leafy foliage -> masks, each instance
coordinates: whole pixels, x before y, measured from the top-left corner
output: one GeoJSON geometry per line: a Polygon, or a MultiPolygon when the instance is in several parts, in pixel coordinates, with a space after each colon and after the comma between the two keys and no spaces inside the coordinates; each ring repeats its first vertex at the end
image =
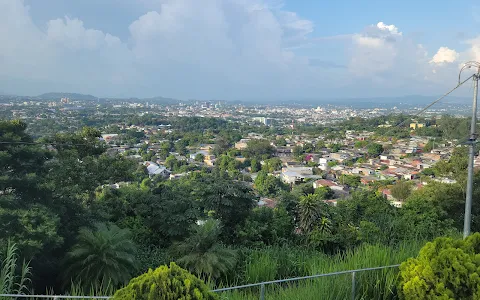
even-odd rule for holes
{"type": "Polygon", "coordinates": [[[260,171],[257,176],[255,180],[255,188],[261,195],[266,196],[274,196],[283,191],[288,190],[288,186],[282,182],[280,178],[268,174],[264,171],[260,171]]]}
{"type": "Polygon", "coordinates": [[[185,266],[187,269],[201,277],[208,278],[218,278],[233,268],[236,263],[236,252],[221,245],[218,241],[221,231],[221,226],[219,221],[210,219],[199,225],[194,225],[190,236],[183,241],[173,245],[173,249],[180,257],[177,261],[179,264],[185,266]]]}
{"type": "Polygon", "coordinates": [[[113,297],[113,300],[151,300],[156,299],[175,300],[179,299],[204,300],[211,300],[218,299],[218,296],[211,292],[204,282],[172,262],[169,266],[161,266],[154,270],[150,270],[144,274],[132,279],[127,286],[117,291],[113,297]]]}
{"type": "Polygon", "coordinates": [[[7,245],[6,250],[3,261],[1,262],[0,277],[0,294],[21,294],[23,295],[29,293],[28,286],[30,283],[31,269],[28,263],[24,261],[20,268],[20,274],[17,274],[18,264],[18,249],[15,243],[9,241],[7,245]]]}
{"type": "Polygon", "coordinates": [[[84,228],[80,230],[77,243],[66,256],[66,261],[67,269],[65,275],[66,284],[72,281],[79,282],[86,288],[100,284],[110,283],[115,286],[126,283],[137,268],[134,256],[136,249],[130,238],[130,232],[126,229],[120,229],[117,225],[111,224],[97,223],[94,230],[84,228]]]}
{"type": "Polygon", "coordinates": [[[247,146],[248,147],[244,150],[245,156],[249,158],[266,159],[270,158],[273,155],[274,151],[274,147],[270,144],[270,142],[266,140],[259,139],[257,140],[252,140],[248,141],[247,146]]]}
{"type": "Polygon", "coordinates": [[[392,196],[397,199],[402,201],[408,198],[412,191],[412,184],[411,182],[403,181],[398,181],[391,189],[392,196]]]}
{"type": "Polygon", "coordinates": [[[438,238],[432,242],[427,243],[421,250],[417,258],[410,258],[400,266],[400,276],[399,291],[402,299],[479,299],[480,295],[480,280],[478,256],[480,252],[480,233],[476,233],[464,239],[438,238]]]}

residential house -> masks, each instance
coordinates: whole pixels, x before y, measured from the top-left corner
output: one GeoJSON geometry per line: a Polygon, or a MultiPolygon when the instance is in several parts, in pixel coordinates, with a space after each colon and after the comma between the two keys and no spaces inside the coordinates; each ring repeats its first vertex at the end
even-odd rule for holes
{"type": "Polygon", "coordinates": [[[204,157],[208,155],[209,155],[209,151],[205,150],[200,150],[194,153],[191,153],[189,156],[190,159],[194,160],[195,158],[198,154],[202,154],[204,157]]]}
{"type": "Polygon", "coordinates": [[[313,168],[309,167],[284,167],[280,176],[281,179],[286,183],[291,184],[295,184],[303,182],[306,178],[321,178],[321,176],[317,176],[313,175],[313,168]]]}
{"type": "Polygon", "coordinates": [[[204,163],[208,166],[214,166],[215,162],[216,158],[215,160],[215,155],[206,155],[204,158],[204,163]]]}
{"type": "Polygon", "coordinates": [[[241,139],[239,142],[235,143],[235,149],[239,150],[243,150],[247,148],[248,145],[246,144],[251,140],[249,139],[241,139]]]}
{"type": "Polygon", "coordinates": [[[340,162],[342,162],[351,158],[351,155],[348,153],[342,152],[338,152],[336,153],[330,153],[330,157],[340,162]]]}
{"type": "MultiPolygon", "coordinates": [[[[276,150],[276,156],[279,157],[290,157],[292,154],[292,148],[290,147],[277,147],[276,150]]],[[[235,146],[236,148],[236,145],[235,146]]]]}
{"type": "Polygon", "coordinates": [[[150,177],[151,176],[159,175],[163,177],[167,177],[169,176],[171,172],[163,166],[160,166],[155,163],[148,161],[146,162],[144,162],[144,164],[147,168],[147,171],[150,177]]]}
{"type": "Polygon", "coordinates": [[[335,161],[335,159],[331,158],[328,155],[327,157],[323,157],[319,159],[319,169],[323,170],[328,172],[330,169],[329,163],[335,161]]]}
{"type": "Polygon", "coordinates": [[[324,179],[320,179],[313,182],[313,188],[316,189],[322,187],[330,187],[337,186],[337,184],[333,181],[324,179]]]}
{"type": "Polygon", "coordinates": [[[257,203],[258,206],[261,207],[265,206],[266,207],[272,208],[272,209],[276,207],[277,203],[278,202],[274,199],[262,197],[257,203]]]}

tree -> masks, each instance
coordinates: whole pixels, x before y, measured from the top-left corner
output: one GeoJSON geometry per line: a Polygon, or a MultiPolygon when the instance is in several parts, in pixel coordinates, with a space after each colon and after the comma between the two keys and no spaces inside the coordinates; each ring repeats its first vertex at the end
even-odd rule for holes
{"type": "Polygon", "coordinates": [[[293,146],[292,153],[293,155],[298,158],[299,157],[304,153],[304,151],[302,147],[300,146],[295,146],[294,148],[293,146]]]}
{"type": "Polygon", "coordinates": [[[336,153],[339,152],[340,148],[341,150],[341,145],[337,144],[332,144],[334,145],[330,145],[331,151],[332,153],[336,153]]]}
{"type": "Polygon", "coordinates": [[[175,144],[175,150],[178,154],[182,155],[186,155],[187,154],[187,150],[186,145],[187,147],[187,142],[183,139],[179,139],[175,144]]]}
{"type": "Polygon", "coordinates": [[[252,159],[250,163],[251,168],[251,172],[255,173],[256,172],[260,171],[261,167],[261,166],[260,162],[256,159],[252,159]]]}
{"type": "Polygon", "coordinates": [[[198,162],[203,162],[205,157],[202,153],[198,153],[197,155],[196,153],[194,160],[198,162]]]}
{"type": "Polygon", "coordinates": [[[272,146],[268,140],[256,139],[255,140],[251,140],[247,142],[247,147],[244,151],[245,156],[248,158],[267,159],[271,157],[275,151],[274,147],[272,146]]]}
{"type": "Polygon", "coordinates": [[[193,275],[189,273],[172,262],[169,267],[164,265],[160,266],[155,270],[150,269],[144,274],[132,279],[127,286],[117,291],[113,296],[113,300],[130,300],[134,299],[138,300],[165,299],[171,300],[180,299],[205,300],[213,300],[218,299],[218,295],[209,291],[209,287],[202,281],[193,275]]]}
{"type": "Polygon", "coordinates": [[[303,196],[300,198],[299,205],[300,227],[306,235],[307,234],[313,231],[320,221],[322,217],[326,216],[328,207],[321,199],[315,195],[310,194],[310,195],[303,196]]]}
{"type": "Polygon", "coordinates": [[[410,197],[404,204],[400,210],[398,216],[396,216],[394,225],[396,229],[394,233],[395,239],[400,240],[431,240],[437,237],[442,236],[449,235],[455,232],[454,221],[443,209],[432,201],[416,197],[410,197]]]}
{"type": "Polygon", "coordinates": [[[348,229],[348,226],[352,226],[356,228],[360,227],[362,221],[372,223],[370,224],[364,223],[364,228],[370,230],[375,227],[379,229],[374,241],[369,242],[386,243],[391,242],[391,238],[396,232],[394,222],[398,209],[391,205],[390,202],[380,195],[372,191],[355,191],[347,201],[339,201],[336,207],[332,207],[333,212],[332,215],[335,215],[335,220],[343,229],[348,229]]]}
{"type": "Polygon", "coordinates": [[[397,199],[401,201],[402,201],[408,198],[412,191],[412,183],[410,182],[404,181],[403,180],[396,182],[396,183],[391,189],[392,196],[397,199]]]}
{"type": "Polygon", "coordinates": [[[324,141],[318,141],[316,145],[315,144],[315,149],[317,152],[321,150],[326,147],[326,145],[324,141]]]}
{"type": "Polygon", "coordinates": [[[308,153],[310,153],[314,151],[314,147],[312,143],[305,143],[303,146],[303,152],[308,153]]]}
{"type": "Polygon", "coordinates": [[[192,196],[191,180],[185,181],[168,181],[160,184],[152,190],[150,188],[144,189],[133,185],[122,187],[118,189],[105,189],[99,193],[95,202],[94,210],[100,215],[99,218],[109,222],[113,222],[119,226],[129,228],[136,243],[139,244],[152,244],[165,246],[169,244],[174,240],[184,239],[188,234],[190,227],[201,215],[199,204],[192,196]]]}
{"type": "Polygon", "coordinates": [[[340,184],[349,186],[350,187],[357,187],[360,185],[361,181],[361,180],[360,176],[352,175],[348,175],[344,174],[340,176],[339,179],[340,184]]]}
{"type": "Polygon", "coordinates": [[[102,154],[106,149],[106,144],[98,139],[101,137],[101,133],[98,129],[90,127],[83,127],[81,131],[74,133],[70,133],[56,134],[53,138],[49,138],[43,139],[47,142],[51,142],[55,143],[55,147],[60,155],[65,152],[70,154],[75,151],[77,156],[81,159],[88,156],[96,156],[102,154]]]}
{"type": "Polygon", "coordinates": [[[355,148],[363,148],[368,145],[368,142],[366,141],[356,141],[354,145],[355,148]]]}
{"type": "Polygon", "coordinates": [[[423,148],[423,152],[426,153],[431,152],[429,151],[433,150],[434,142],[431,140],[429,140],[425,145],[423,148]]]}
{"type": "Polygon", "coordinates": [[[288,189],[288,186],[283,183],[280,178],[268,174],[264,171],[260,171],[257,176],[254,183],[255,188],[261,195],[266,196],[274,196],[280,192],[280,191],[284,191],[288,189]]]}
{"type": "Polygon", "coordinates": [[[9,239],[21,249],[23,255],[30,258],[36,254],[46,250],[51,250],[61,245],[64,240],[58,233],[60,225],[56,210],[52,209],[50,194],[44,183],[44,179],[47,175],[47,169],[45,165],[52,157],[51,153],[36,145],[28,144],[33,142],[32,138],[25,132],[27,126],[23,121],[15,120],[11,121],[0,121],[0,170],[2,175],[0,179],[0,226],[0,246],[6,246],[9,239]]]}
{"type": "Polygon", "coordinates": [[[455,178],[461,189],[463,190],[466,185],[467,175],[468,160],[467,159],[467,147],[459,147],[455,148],[449,161],[442,160],[435,164],[433,168],[436,176],[442,176],[446,177],[455,178]]]}
{"type": "Polygon", "coordinates": [[[160,143],[160,149],[157,154],[162,158],[164,159],[167,158],[173,146],[171,142],[167,141],[160,143]]]}
{"type": "Polygon", "coordinates": [[[216,218],[221,221],[223,228],[222,238],[227,241],[231,242],[234,238],[237,225],[242,225],[256,203],[253,191],[249,186],[241,182],[232,181],[229,177],[222,177],[221,173],[210,175],[202,175],[196,180],[191,180],[192,191],[203,210],[208,212],[211,211],[216,218]]]}
{"type": "Polygon", "coordinates": [[[294,229],[294,223],[293,218],[284,207],[277,207],[273,209],[265,206],[261,206],[253,209],[253,210],[246,220],[244,225],[237,231],[238,238],[240,243],[246,246],[253,247],[260,247],[268,245],[281,245],[292,240],[294,229]]]}
{"type": "Polygon", "coordinates": [[[326,217],[324,216],[322,217],[321,218],[318,226],[318,230],[322,233],[331,233],[331,226],[332,222],[326,217]]]}
{"type": "Polygon", "coordinates": [[[173,170],[177,167],[178,161],[174,155],[171,155],[167,157],[165,161],[165,167],[171,170],[173,170]]]}
{"type": "Polygon", "coordinates": [[[407,198],[407,204],[412,199],[418,198],[426,201],[430,201],[442,211],[448,215],[454,222],[455,227],[459,229],[463,228],[463,220],[465,198],[461,187],[456,184],[447,184],[432,181],[421,189],[412,192],[409,198],[407,198]]]}
{"type": "Polygon", "coordinates": [[[200,277],[217,279],[235,266],[236,262],[236,251],[226,248],[218,242],[222,230],[219,220],[209,219],[202,224],[193,226],[191,235],[182,242],[176,243],[173,247],[174,252],[180,256],[178,263],[186,268],[200,277]]]}
{"type": "Polygon", "coordinates": [[[382,144],[372,143],[367,146],[367,151],[369,155],[375,157],[380,155],[384,150],[382,144]]]}
{"type": "Polygon", "coordinates": [[[334,195],[335,194],[331,188],[327,186],[328,187],[320,187],[316,189],[314,193],[321,199],[324,200],[331,199],[334,195]]]}
{"type": "Polygon", "coordinates": [[[400,272],[399,293],[402,299],[479,299],[480,295],[480,276],[478,256],[480,253],[480,233],[475,233],[464,240],[460,239],[455,239],[442,237],[426,244],[421,250],[417,258],[410,258],[400,266],[400,272]]]}
{"type": "Polygon", "coordinates": [[[292,190],[292,194],[298,197],[309,195],[314,193],[314,189],[312,183],[304,183],[300,184],[297,184],[293,186],[292,190]]]}
{"type": "Polygon", "coordinates": [[[335,166],[339,164],[338,163],[337,161],[329,161],[327,164],[329,168],[330,166],[330,168],[335,166]]]}
{"type": "Polygon", "coordinates": [[[276,145],[279,146],[283,147],[287,145],[287,143],[285,139],[286,138],[280,137],[282,138],[278,138],[276,141],[276,145]]]}
{"type": "Polygon", "coordinates": [[[263,164],[262,169],[269,173],[271,173],[275,171],[281,170],[282,166],[282,161],[278,158],[274,157],[276,158],[271,158],[264,161],[264,166],[263,164]]]}
{"type": "Polygon", "coordinates": [[[217,138],[213,151],[214,155],[218,156],[217,157],[223,154],[229,150],[230,146],[229,141],[222,137],[218,137],[220,138],[217,138]]]}
{"type": "Polygon", "coordinates": [[[94,230],[86,228],[82,228],[79,232],[77,243],[66,256],[66,262],[67,268],[64,275],[65,283],[68,284],[73,280],[76,282],[81,282],[82,286],[87,289],[93,286],[109,284],[116,286],[127,283],[136,270],[135,252],[136,248],[131,239],[130,231],[126,229],[122,229],[113,224],[97,223],[94,230]]]}

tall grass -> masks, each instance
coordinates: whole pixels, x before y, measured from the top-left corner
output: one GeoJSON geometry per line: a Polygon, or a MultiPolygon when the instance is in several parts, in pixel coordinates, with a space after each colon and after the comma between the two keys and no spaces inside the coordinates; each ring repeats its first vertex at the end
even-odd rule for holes
{"type": "MultiPolygon", "coordinates": [[[[246,265],[245,274],[247,282],[257,282],[291,277],[285,273],[286,268],[296,272],[295,276],[302,276],[329,273],[340,271],[399,264],[408,258],[417,255],[420,248],[424,245],[423,241],[411,241],[393,247],[378,245],[370,245],[366,244],[359,247],[334,256],[329,256],[316,251],[275,248],[253,251],[251,258],[246,265]]],[[[266,299],[349,299],[351,295],[352,279],[351,274],[345,274],[280,284],[266,286],[266,299]]],[[[356,299],[372,299],[377,300],[396,299],[396,282],[398,274],[398,267],[380,270],[368,271],[356,273],[356,299]]],[[[259,299],[259,287],[249,288],[249,289],[221,293],[221,299],[259,299]]]]}
{"type": "MultiPolygon", "coordinates": [[[[18,274],[17,270],[18,266],[18,257],[16,244],[9,241],[7,245],[6,252],[4,258],[1,263],[0,280],[0,294],[27,294],[29,291],[28,286],[30,282],[31,269],[28,262],[23,261],[18,274]]],[[[8,299],[4,297],[0,297],[1,300],[8,299]]]]}

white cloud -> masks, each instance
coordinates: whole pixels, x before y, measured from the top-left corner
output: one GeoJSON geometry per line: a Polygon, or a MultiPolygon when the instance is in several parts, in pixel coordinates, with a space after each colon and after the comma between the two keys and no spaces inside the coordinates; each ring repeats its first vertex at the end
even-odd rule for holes
{"type": "Polygon", "coordinates": [[[480,63],[480,36],[475,37],[477,38],[470,39],[466,41],[466,44],[470,46],[464,54],[465,58],[465,61],[473,60],[474,61],[479,61],[480,63]]]}
{"type": "Polygon", "coordinates": [[[378,22],[376,26],[378,28],[383,31],[387,31],[390,34],[395,36],[401,36],[402,34],[402,32],[399,32],[397,27],[394,25],[388,25],[383,22],[378,22]]]}
{"type": "Polygon", "coordinates": [[[459,53],[454,50],[447,47],[440,47],[436,54],[433,57],[430,61],[430,63],[435,64],[439,64],[441,65],[447,63],[452,63],[458,60],[459,56],[459,53]]]}
{"type": "Polygon", "coordinates": [[[358,34],[353,36],[353,41],[360,46],[363,46],[371,48],[379,48],[384,46],[385,44],[384,40],[379,38],[374,37],[364,36],[358,34]]]}
{"type": "MultiPolygon", "coordinates": [[[[267,3],[260,0],[147,0],[143,2],[152,10],[140,16],[128,26],[130,37],[124,41],[115,36],[97,29],[86,27],[81,19],[66,17],[49,20],[45,26],[37,27],[32,21],[28,9],[22,0],[0,0],[0,55],[12,63],[0,68],[0,77],[30,78],[34,79],[39,76],[51,83],[45,89],[66,87],[86,92],[104,94],[115,89],[120,93],[129,93],[128,86],[145,87],[149,94],[162,94],[184,97],[208,97],[210,92],[214,95],[230,95],[235,91],[247,91],[252,88],[252,94],[272,91],[272,86],[287,87],[302,83],[306,77],[311,75],[307,58],[298,57],[287,48],[304,43],[313,29],[313,23],[300,17],[294,12],[285,11],[281,2],[275,1],[267,3]],[[41,68],[31,68],[36,64],[41,68]],[[20,67],[22,61],[26,68],[20,67]]],[[[132,94],[139,92],[137,88],[132,94]]]]}
{"type": "MultiPolygon", "coordinates": [[[[146,96],[161,95],[186,98],[205,98],[216,97],[240,98],[244,96],[273,97],[323,95],[341,87],[341,93],[363,90],[387,89],[396,86],[412,83],[420,86],[426,76],[432,81],[446,77],[448,67],[436,61],[451,62],[445,53],[429,57],[426,48],[411,39],[396,26],[379,22],[360,31],[331,38],[313,38],[315,27],[313,22],[285,9],[281,0],[124,0],[143,4],[147,9],[124,25],[125,33],[122,38],[90,26],[79,18],[59,15],[42,24],[36,24],[23,0],[0,0],[0,80],[0,90],[9,91],[10,82],[17,81],[16,89],[9,92],[33,94],[51,90],[84,92],[98,95],[123,96],[146,96]],[[314,45],[327,49],[331,43],[338,43],[347,49],[345,55],[334,53],[332,61],[325,53],[303,48],[314,45]],[[435,61],[435,73],[431,72],[435,61]]],[[[455,59],[466,57],[480,59],[480,38],[468,41],[469,49],[455,59]]]]}
{"type": "Polygon", "coordinates": [[[370,77],[389,70],[393,67],[399,51],[399,44],[401,44],[402,36],[395,25],[387,25],[380,21],[377,25],[371,25],[364,29],[363,33],[354,34],[352,37],[353,47],[351,53],[349,68],[350,72],[357,76],[370,77]]]}

